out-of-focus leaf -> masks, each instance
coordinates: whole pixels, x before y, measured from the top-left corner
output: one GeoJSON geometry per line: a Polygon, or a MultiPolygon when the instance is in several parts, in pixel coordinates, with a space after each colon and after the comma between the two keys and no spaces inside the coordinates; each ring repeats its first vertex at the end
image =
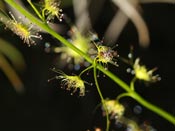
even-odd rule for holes
{"type": "Polygon", "coordinates": [[[24,91],[24,87],[23,84],[21,80],[15,71],[8,62],[2,54],[0,52],[0,68],[4,73],[7,77],[13,86],[16,91],[16,92],[21,93],[24,91]]]}
{"type": "Polygon", "coordinates": [[[175,1],[175,0],[140,0],[141,3],[173,3],[174,5],[175,1]]]}
{"type": "Polygon", "coordinates": [[[72,0],[65,0],[61,2],[61,8],[66,8],[70,6],[72,6],[73,2],[72,4],[72,0]]]}
{"type": "Polygon", "coordinates": [[[20,71],[24,70],[25,68],[25,64],[24,59],[21,53],[12,45],[6,41],[0,38],[0,53],[6,56],[11,62],[15,68],[16,69],[20,71]]]}
{"type": "Polygon", "coordinates": [[[5,6],[3,1],[1,0],[0,3],[0,9],[5,9],[5,6]]]}
{"type": "MultiPolygon", "coordinates": [[[[109,25],[106,31],[104,36],[104,40],[105,42],[110,44],[115,43],[116,43],[117,40],[124,28],[128,22],[129,20],[128,16],[126,15],[125,14],[120,8],[116,13],[109,25]]],[[[138,1],[136,0],[130,0],[127,2],[130,2],[133,6],[134,8],[135,6],[136,10],[139,10],[136,8],[140,8],[139,4],[138,6],[138,1]]]]}
{"type": "Polygon", "coordinates": [[[145,22],[138,11],[135,8],[128,0],[112,0],[114,4],[118,6],[125,14],[126,15],[128,16],[135,26],[137,30],[139,38],[139,42],[142,47],[148,47],[149,43],[150,43],[149,32],[147,26],[145,22]]]}
{"type": "Polygon", "coordinates": [[[76,25],[78,29],[81,33],[85,33],[90,29],[92,28],[91,23],[91,19],[90,21],[88,9],[89,5],[90,4],[88,0],[82,0],[84,1],[77,0],[73,0],[74,13],[75,15],[76,21],[76,25]]]}

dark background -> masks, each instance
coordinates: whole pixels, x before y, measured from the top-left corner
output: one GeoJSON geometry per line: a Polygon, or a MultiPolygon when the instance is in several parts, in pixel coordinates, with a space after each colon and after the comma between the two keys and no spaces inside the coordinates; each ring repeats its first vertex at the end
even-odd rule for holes
{"type": "MultiPolygon", "coordinates": [[[[57,54],[47,54],[44,50],[44,46],[45,42],[58,43],[54,38],[43,34],[44,38],[37,46],[28,47],[17,37],[7,30],[3,31],[1,29],[1,37],[11,42],[22,52],[27,66],[26,70],[20,75],[25,85],[25,92],[21,94],[16,93],[14,89],[4,74],[0,71],[0,130],[5,131],[9,130],[28,131],[74,131],[85,131],[88,129],[92,129],[99,126],[104,128],[105,119],[101,115],[100,109],[95,110],[96,107],[100,102],[95,86],[87,86],[88,91],[84,97],[80,97],[76,94],[71,97],[70,93],[60,88],[60,82],[58,81],[47,82],[47,80],[55,75],[49,69],[55,65],[57,54]]],[[[151,42],[149,47],[146,50],[139,46],[138,41],[137,33],[133,24],[129,22],[124,29],[117,43],[119,44],[117,50],[120,56],[127,57],[130,45],[134,45],[134,57],[141,57],[141,61],[150,69],[156,66],[159,70],[155,73],[159,73],[162,79],[159,83],[152,84],[147,87],[143,82],[137,82],[136,90],[145,98],[152,103],[175,115],[175,99],[174,86],[175,64],[174,60],[175,54],[175,4],[148,4],[142,5],[143,9],[143,17],[146,22],[149,29],[151,42]]],[[[139,124],[146,121],[158,131],[171,131],[175,130],[173,125],[157,115],[141,106],[143,111],[139,114],[135,114],[133,110],[135,106],[140,104],[129,98],[125,98],[121,101],[126,107],[129,117],[137,119],[139,124]]],[[[112,17],[114,12],[110,9],[111,3],[106,2],[105,7],[94,26],[94,29],[102,39],[103,34],[109,23],[109,21],[112,17]]],[[[115,98],[117,93],[118,94],[124,91],[108,78],[100,76],[99,80],[100,86],[105,97],[111,98],[115,98]]],[[[126,73],[127,65],[119,61],[119,66],[117,69],[110,65],[108,69],[117,74],[120,78],[126,82],[130,80],[132,76],[126,73]]],[[[64,9],[64,12],[73,19],[73,11],[71,7],[64,9]]],[[[88,81],[93,81],[91,71],[89,76],[83,76],[88,81]]],[[[113,124],[113,129],[120,130],[125,130],[118,128],[113,124]]],[[[77,71],[70,71],[70,73],[77,73],[77,71]]],[[[69,73],[66,67],[65,70],[69,73]]]]}

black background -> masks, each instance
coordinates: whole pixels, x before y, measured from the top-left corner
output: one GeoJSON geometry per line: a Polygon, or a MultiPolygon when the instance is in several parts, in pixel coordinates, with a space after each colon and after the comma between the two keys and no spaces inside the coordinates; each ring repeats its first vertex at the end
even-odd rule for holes
{"type": "MultiPolygon", "coordinates": [[[[1,37],[13,43],[23,54],[27,67],[25,71],[20,75],[25,85],[25,91],[22,95],[17,93],[1,70],[0,75],[0,130],[4,131],[8,130],[29,131],[84,131],[88,129],[92,129],[99,126],[104,127],[105,119],[101,115],[100,109],[95,110],[96,107],[100,102],[95,86],[88,86],[86,96],[80,97],[76,94],[71,97],[70,93],[60,88],[60,82],[58,81],[47,82],[48,79],[54,75],[49,69],[55,65],[57,54],[47,54],[44,50],[44,45],[45,41],[49,41],[50,43],[59,44],[56,40],[49,36],[43,34],[44,38],[37,46],[28,47],[17,37],[7,30],[3,31],[1,29],[1,37]]],[[[117,50],[120,56],[127,57],[131,43],[135,47],[134,52],[134,57],[141,57],[141,61],[149,68],[158,67],[157,73],[161,76],[162,80],[158,83],[152,84],[147,87],[143,82],[137,82],[136,90],[145,98],[152,103],[159,106],[169,112],[175,115],[175,99],[174,86],[175,64],[174,60],[175,54],[175,4],[148,4],[146,5],[142,5],[143,11],[143,17],[147,24],[149,29],[151,42],[149,47],[146,50],[139,46],[138,41],[137,33],[133,24],[129,20],[129,22],[124,29],[117,43],[118,45],[117,50]]],[[[157,131],[171,131],[175,130],[173,125],[157,115],[143,107],[141,114],[135,114],[132,109],[139,104],[133,100],[125,97],[122,101],[126,107],[128,113],[131,118],[136,118],[140,124],[147,120],[157,131]]],[[[101,38],[114,13],[110,8],[111,4],[107,2],[106,3],[98,19],[94,26],[94,30],[98,33],[101,38]]],[[[105,97],[111,98],[115,98],[117,94],[118,94],[124,91],[109,79],[101,75],[99,79],[100,86],[105,97]]],[[[117,74],[122,79],[128,83],[132,76],[125,72],[127,65],[119,61],[119,68],[114,68],[113,66],[109,66],[109,70],[117,74]]],[[[73,18],[72,7],[64,9],[64,11],[69,17],[73,18]]],[[[89,76],[83,76],[88,81],[93,81],[91,71],[89,76]]],[[[66,66],[65,69],[68,73],[76,73],[80,72],[72,71],[68,72],[66,66]]]]}

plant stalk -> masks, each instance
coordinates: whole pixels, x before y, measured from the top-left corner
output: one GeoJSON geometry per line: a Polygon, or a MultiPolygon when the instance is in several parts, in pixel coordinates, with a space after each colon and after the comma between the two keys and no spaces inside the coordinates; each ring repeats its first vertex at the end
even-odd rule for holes
{"type": "MultiPolygon", "coordinates": [[[[130,93],[131,97],[144,106],[170,122],[175,125],[175,117],[167,112],[156,106],[150,103],[144,99],[138,94],[134,91],[130,89],[130,86],[126,84],[126,83],[119,78],[108,70],[107,70],[103,67],[98,64],[96,66],[97,70],[98,69],[111,79],[127,92],[130,93]]],[[[63,37],[58,34],[53,30],[45,23],[41,21],[36,18],[22,7],[19,5],[13,0],[3,0],[7,3],[13,7],[27,17],[30,21],[38,26],[42,29],[47,32],[51,35],[57,39],[65,45],[67,46],[76,52],[80,55],[90,63],[93,64],[93,60],[86,54],[80,50],[68,41],[63,37]]]]}

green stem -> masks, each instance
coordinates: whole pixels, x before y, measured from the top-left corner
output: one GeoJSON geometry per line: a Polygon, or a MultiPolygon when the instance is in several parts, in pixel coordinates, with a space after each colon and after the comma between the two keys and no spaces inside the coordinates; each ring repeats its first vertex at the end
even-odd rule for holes
{"type": "MultiPolygon", "coordinates": [[[[107,70],[103,67],[97,64],[96,67],[98,69],[111,79],[127,92],[128,92],[132,95],[132,99],[133,98],[141,104],[157,114],[161,116],[170,122],[175,125],[175,117],[165,111],[164,111],[158,107],[153,105],[145,100],[138,94],[130,89],[129,85],[128,85],[123,81],[120,79],[115,75],[108,70],[107,70]]],[[[36,18],[19,5],[13,0],[3,0],[20,12],[24,15],[32,22],[51,35],[57,39],[62,43],[70,48],[76,52],[80,55],[90,63],[93,64],[93,60],[86,54],[77,48],[72,44],[64,38],[58,34],[53,30],[46,24],[36,18]]]]}
{"type": "Polygon", "coordinates": [[[46,21],[44,19],[36,8],[31,1],[32,0],[27,0],[27,1],[33,9],[38,16],[41,20],[46,21]]]}
{"type": "Polygon", "coordinates": [[[131,97],[137,101],[145,107],[149,109],[160,116],[164,118],[170,122],[174,125],[175,125],[175,116],[172,115],[162,109],[161,108],[154,105],[144,99],[139,95],[137,93],[133,92],[131,95],[131,97]]]}
{"type": "Polygon", "coordinates": [[[109,124],[110,126],[109,116],[106,104],[105,105],[105,101],[102,94],[98,83],[96,69],[96,61],[95,59],[93,64],[94,70],[93,69],[94,74],[94,79],[97,90],[99,95],[101,99],[102,104],[106,114],[106,131],[109,131],[109,124]]]}
{"type": "Polygon", "coordinates": [[[36,18],[22,7],[19,5],[13,0],[3,0],[20,12],[27,17],[30,21],[38,26],[42,29],[47,32],[51,35],[55,37],[57,39],[62,43],[69,47],[83,57],[90,63],[93,63],[93,60],[86,54],[76,47],[71,43],[68,41],[63,37],[58,34],[45,23],[44,23],[36,18]]]}
{"type": "Polygon", "coordinates": [[[79,75],[80,78],[81,76],[81,75],[92,68],[93,68],[93,65],[92,65],[88,67],[82,71],[81,72],[79,75]]]}
{"type": "Polygon", "coordinates": [[[134,77],[131,82],[130,85],[131,90],[135,91],[133,90],[135,90],[134,86],[135,80],[136,82],[136,77],[134,77]]]}
{"type": "Polygon", "coordinates": [[[126,92],[128,93],[123,93],[118,95],[116,99],[118,102],[121,98],[126,97],[131,97],[130,93],[126,92]]]}
{"type": "Polygon", "coordinates": [[[42,12],[42,16],[45,21],[45,9],[43,9],[42,12]]]}
{"type": "Polygon", "coordinates": [[[141,104],[142,105],[149,109],[150,110],[154,112],[165,119],[172,123],[174,126],[175,124],[175,116],[172,115],[162,109],[161,108],[154,105],[144,99],[137,93],[130,89],[129,85],[128,85],[112,73],[109,71],[101,68],[103,67],[99,66],[98,67],[99,69],[116,83],[120,86],[126,91],[129,93],[130,93],[131,97],[141,104]]]}
{"type": "Polygon", "coordinates": [[[127,92],[132,92],[132,91],[128,85],[118,77],[108,70],[107,70],[103,67],[99,65],[97,65],[97,68],[107,76],[110,78],[121,87],[127,92]]]}

